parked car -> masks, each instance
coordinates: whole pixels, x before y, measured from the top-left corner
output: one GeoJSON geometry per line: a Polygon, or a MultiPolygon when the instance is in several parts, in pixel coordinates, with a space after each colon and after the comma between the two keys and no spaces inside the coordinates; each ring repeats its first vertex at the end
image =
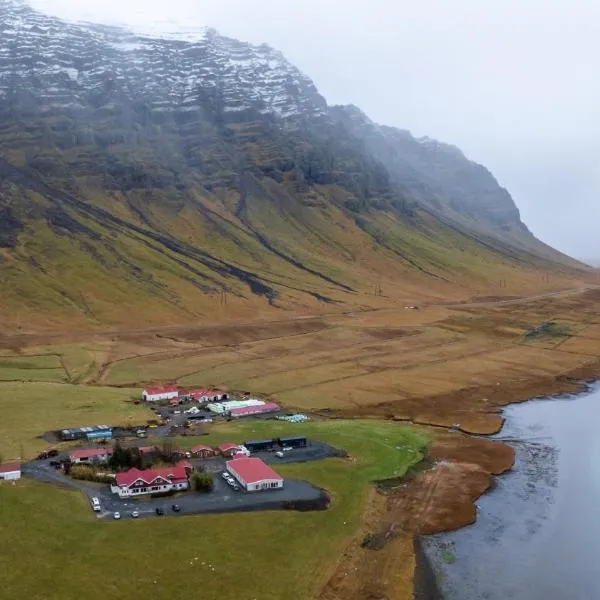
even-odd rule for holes
{"type": "Polygon", "coordinates": [[[172,510],[175,512],[179,512],[181,511],[181,507],[179,505],[175,504],[172,505],[172,510]]]}
{"type": "Polygon", "coordinates": [[[95,512],[99,512],[101,509],[101,507],[99,499],[97,497],[93,497],[91,500],[92,507],[95,512]]]}
{"type": "Polygon", "coordinates": [[[156,515],[161,516],[165,514],[164,511],[164,509],[160,507],[157,507],[155,513],[156,511],[156,515]]]}
{"type": "Polygon", "coordinates": [[[113,518],[116,520],[118,520],[122,517],[121,516],[120,512],[114,512],[113,514],[113,518]]]}
{"type": "Polygon", "coordinates": [[[282,451],[278,451],[274,454],[279,458],[283,458],[284,457],[284,453],[282,451]]]}
{"type": "Polygon", "coordinates": [[[232,488],[236,491],[239,491],[240,490],[240,486],[236,483],[235,482],[232,484],[232,488]]]}
{"type": "Polygon", "coordinates": [[[131,512],[131,516],[134,518],[138,518],[140,515],[139,511],[136,509],[131,512]]]}
{"type": "Polygon", "coordinates": [[[49,464],[50,466],[56,469],[60,469],[61,467],[61,462],[59,461],[53,460],[49,462],[49,464]]]}
{"type": "Polygon", "coordinates": [[[285,454],[285,452],[289,452],[293,450],[293,447],[289,446],[286,446],[282,448],[282,450],[285,454]]]}
{"type": "Polygon", "coordinates": [[[232,479],[231,475],[227,472],[225,471],[221,473],[222,478],[227,481],[228,480],[232,479]]]}

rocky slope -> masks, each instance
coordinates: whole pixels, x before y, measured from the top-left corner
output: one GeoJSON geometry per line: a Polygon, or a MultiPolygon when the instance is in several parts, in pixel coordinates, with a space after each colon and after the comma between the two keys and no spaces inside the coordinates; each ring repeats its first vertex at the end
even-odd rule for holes
{"type": "Polygon", "coordinates": [[[499,188],[487,171],[468,162],[457,150],[432,151],[438,143],[417,141],[398,131],[381,128],[365,135],[365,118],[353,119],[351,110],[329,107],[310,80],[270,47],[248,45],[207,30],[192,41],[138,36],[120,28],[67,23],[34,11],[18,0],[0,0],[0,266],[5,276],[0,292],[0,306],[11,327],[28,327],[43,314],[42,325],[55,326],[70,318],[81,324],[121,323],[132,318],[160,322],[212,317],[216,313],[254,316],[270,306],[297,310],[401,300],[426,292],[432,297],[444,297],[474,282],[483,287],[507,273],[550,268],[570,277],[580,265],[540,245],[523,226],[509,194],[499,188]],[[403,137],[407,137],[403,159],[398,160],[403,137]],[[503,240],[496,231],[510,231],[503,240]]]}

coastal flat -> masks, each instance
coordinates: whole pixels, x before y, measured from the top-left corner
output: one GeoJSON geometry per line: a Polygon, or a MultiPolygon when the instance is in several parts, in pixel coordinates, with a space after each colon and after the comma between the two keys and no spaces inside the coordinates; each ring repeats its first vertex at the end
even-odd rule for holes
{"type": "MultiPolygon", "coordinates": [[[[308,598],[360,598],[368,591],[396,600],[410,599],[413,564],[412,536],[415,532],[441,530],[461,526],[474,518],[473,500],[489,486],[490,475],[509,468],[512,460],[506,446],[446,430],[456,424],[465,432],[491,433],[502,427],[501,406],[542,394],[575,390],[578,378],[596,375],[600,369],[597,350],[600,339],[600,293],[591,288],[538,292],[529,298],[481,298],[457,304],[423,305],[416,311],[402,307],[246,323],[235,326],[220,323],[88,333],[68,331],[2,337],[0,345],[0,395],[5,416],[0,423],[4,458],[29,458],[48,444],[40,435],[49,429],[95,423],[136,424],[149,418],[149,410],[130,401],[144,384],[165,382],[221,386],[274,399],[286,408],[311,412],[313,422],[293,428],[348,450],[351,457],[283,468],[284,475],[307,479],[331,491],[333,504],[328,513],[307,515],[296,513],[216,517],[189,517],[170,525],[146,521],[125,524],[128,541],[152,545],[174,527],[184,550],[156,565],[138,566],[145,578],[158,571],[170,591],[200,537],[214,550],[215,540],[243,527],[253,541],[243,549],[257,557],[274,539],[294,537],[294,566],[280,562],[283,577],[272,584],[273,599],[288,585],[300,586],[300,578],[314,572],[306,587],[296,587],[308,598]],[[373,480],[402,474],[417,456],[376,457],[382,438],[410,439],[406,435],[425,435],[430,441],[429,457],[458,465],[445,470],[426,463],[407,489],[393,490],[383,497],[372,488],[373,480]],[[385,532],[403,513],[404,519],[381,552],[362,547],[365,536],[385,532]],[[531,331],[552,320],[558,327],[531,336],[531,331]],[[453,487],[469,491],[459,498],[449,493],[453,487]],[[351,564],[357,567],[351,576],[344,575],[351,564]],[[417,510],[426,497],[428,510],[417,510]]],[[[42,563],[55,549],[47,538],[39,545],[38,532],[67,532],[73,548],[83,548],[92,538],[99,561],[107,545],[128,552],[130,547],[113,524],[99,527],[80,495],[25,481],[13,486],[2,485],[0,492],[10,522],[30,522],[35,526],[20,531],[19,549],[42,563]],[[40,506],[40,498],[50,498],[63,515],[40,506]]],[[[283,425],[251,421],[216,427],[209,438],[215,441],[277,434],[283,425]]],[[[267,582],[255,576],[257,562],[253,562],[252,579],[248,571],[241,581],[268,588],[267,582]]],[[[231,582],[218,588],[222,595],[238,589],[231,582]]],[[[68,598],[72,590],[63,585],[54,597],[68,598]]],[[[24,593],[27,584],[13,580],[10,588],[24,593]]],[[[210,574],[207,590],[224,579],[210,574]]],[[[208,437],[176,440],[186,446],[208,437]]]]}

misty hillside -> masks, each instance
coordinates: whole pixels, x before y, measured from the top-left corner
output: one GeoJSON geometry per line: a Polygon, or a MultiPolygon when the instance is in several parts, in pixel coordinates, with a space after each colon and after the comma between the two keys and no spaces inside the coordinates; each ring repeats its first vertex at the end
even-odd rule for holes
{"type": "Polygon", "coordinates": [[[470,287],[484,288],[504,276],[525,283],[537,269],[545,269],[570,277],[584,267],[539,243],[527,230],[512,199],[485,168],[468,161],[457,149],[389,128],[375,126],[355,108],[329,107],[312,82],[275,50],[228,39],[211,30],[194,42],[139,37],[118,28],[66,23],[36,12],[17,0],[0,0],[0,266],[4,275],[0,302],[7,327],[57,326],[67,320],[81,324],[177,322],[228,313],[252,316],[271,309],[318,310],[341,306],[363,306],[418,297],[442,298],[470,287]]]}

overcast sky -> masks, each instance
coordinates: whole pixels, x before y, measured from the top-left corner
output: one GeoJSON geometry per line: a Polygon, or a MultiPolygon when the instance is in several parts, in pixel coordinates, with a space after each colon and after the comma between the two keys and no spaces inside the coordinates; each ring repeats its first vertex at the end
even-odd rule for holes
{"type": "Polygon", "coordinates": [[[416,135],[428,135],[459,146],[470,158],[486,165],[513,195],[525,221],[537,236],[558,248],[580,258],[600,258],[600,235],[596,232],[600,216],[600,80],[597,69],[600,55],[600,2],[594,0],[358,0],[30,0],[33,5],[60,16],[148,27],[162,22],[162,27],[213,26],[225,35],[276,47],[312,79],[330,103],[353,103],[361,107],[373,120],[411,130],[416,135]]]}

